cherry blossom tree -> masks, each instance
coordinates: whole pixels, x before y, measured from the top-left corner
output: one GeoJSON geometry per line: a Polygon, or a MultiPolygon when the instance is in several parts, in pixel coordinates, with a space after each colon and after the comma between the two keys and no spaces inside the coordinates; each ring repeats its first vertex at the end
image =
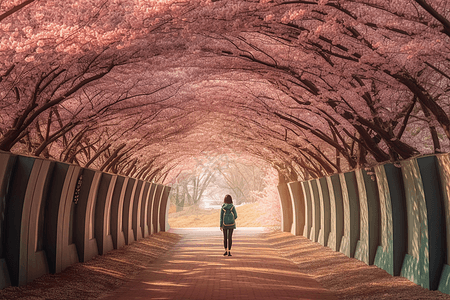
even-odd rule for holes
{"type": "Polygon", "coordinates": [[[97,0],[65,1],[43,0],[9,0],[0,2],[0,149],[54,159],[110,172],[161,182],[171,182],[180,171],[195,167],[192,158],[207,153],[243,153],[256,163],[262,159],[277,171],[280,182],[318,177],[387,161],[395,161],[423,154],[450,151],[450,20],[450,5],[449,1],[409,0],[297,0],[226,1],[192,0],[180,1],[97,0]]]}

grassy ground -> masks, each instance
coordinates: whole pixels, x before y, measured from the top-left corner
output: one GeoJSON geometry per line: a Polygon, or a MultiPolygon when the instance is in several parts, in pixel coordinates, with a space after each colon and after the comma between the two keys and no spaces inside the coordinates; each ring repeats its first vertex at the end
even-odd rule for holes
{"type": "MultiPolygon", "coordinates": [[[[220,219],[220,209],[216,209],[206,210],[191,206],[180,212],[175,212],[175,206],[171,206],[169,212],[169,223],[170,227],[175,228],[206,227],[219,227],[220,219]]],[[[279,226],[279,223],[275,221],[271,221],[271,218],[264,216],[269,212],[265,212],[264,208],[260,207],[259,203],[251,203],[236,207],[238,217],[236,220],[237,227],[268,227],[279,226]]]]}

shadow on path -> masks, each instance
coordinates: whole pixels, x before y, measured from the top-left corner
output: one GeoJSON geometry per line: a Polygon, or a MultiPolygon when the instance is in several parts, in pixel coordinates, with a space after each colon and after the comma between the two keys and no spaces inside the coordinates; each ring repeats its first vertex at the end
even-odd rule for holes
{"type": "Polygon", "coordinates": [[[297,266],[289,260],[281,256],[264,240],[264,228],[238,228],[233,235],[233,247],[231,252],[233,256],[223,256],[223,234],[216,228],[193,228],[191,229],[173,229],[169,231],[181,235],[182,239],[172,249],[162,256],[150,267],[112,294],[107,295],[104,299],[226,299],[336,299],[331,292],[321,287],[319,283],[310,276],[300,272],[297,266]]]}

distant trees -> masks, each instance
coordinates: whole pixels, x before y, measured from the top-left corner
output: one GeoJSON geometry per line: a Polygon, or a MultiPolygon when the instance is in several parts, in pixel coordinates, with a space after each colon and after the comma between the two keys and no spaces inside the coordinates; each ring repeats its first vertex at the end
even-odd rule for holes
{"type": "Polygon", "coordinates": [[[196,167],[194,171],[187,171],[183,172],[177,176],[177,182],[173,185],[174,190],[172,193],[173,199],[176,201],[173,201],[176,205],[181,207],[185,206],[198,206],[207,189],[211,182],[215,181],[216,171],[216,165],[204,165],[200,163],[196,167]]]}
{"type": "Polygon", "coordinates": [[[264,178],[267,173],[266,166],[260,165],[255,165],[255,161],[250,161],[248,157],[246,159],[234,157],[233,155],[221,155],[217,156],[209,155],[203,155],[198,158],[195,166],[191,171],[185,170],[176,176],[176,181],[172,183],[172,188],[171,199],[174,204],[180,207],[189,206],[198,206],[202,200],[214,201],[218,204],[221,204],[225,195],[228,194],[232,195],[234,204],[248,203],[255,201],[254,196],[264,190],[265,186],[264,178]]]}
{"type": "Polygon", "coordinates": [[[266,173],[264,166],[254,164],[254,162],[248,161],[239,161],[232,159],[234,160],[229,160],[227,166],[223,167],[218,170],[226,185],[218,186],[225,190],[229,190],[229,192],[234,198],[233,202],[237,204],[253,202],[255,199],[251,196],[255,193],[260,192],[266,187],[263,180],[266,173]]]}

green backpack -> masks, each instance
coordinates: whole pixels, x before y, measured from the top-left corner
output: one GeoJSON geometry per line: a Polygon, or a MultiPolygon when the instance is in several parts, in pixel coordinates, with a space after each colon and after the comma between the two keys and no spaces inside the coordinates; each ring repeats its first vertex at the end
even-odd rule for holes
{"type": "Polygon", "coordinates": [[[223,220],[223,226],[226,227],[231,227],[235,225],[235,216],[232,210],[234,206],[231,206],[229,209],[223,208],[224,213],[223,220]]]}

